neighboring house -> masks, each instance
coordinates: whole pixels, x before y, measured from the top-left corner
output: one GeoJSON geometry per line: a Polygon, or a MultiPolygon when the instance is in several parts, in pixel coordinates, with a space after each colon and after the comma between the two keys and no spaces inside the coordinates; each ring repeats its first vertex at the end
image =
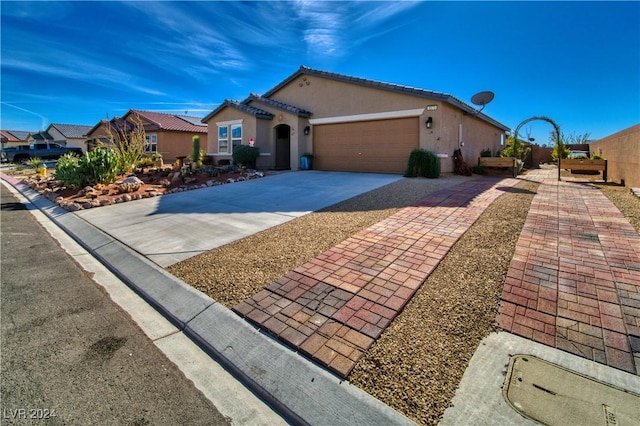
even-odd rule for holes
{"type": "Polygon", "coordinates": [[[3,148],[10,147],[27,144],[27,137],[33,132],[26,131],[4,130],[0,130],[0,142],[3,148]]]}
{"type": "Polygon", "coordinates": [[[28,134],[26,142],[29,144],[38,143],[54,143],[53,138],[48,132],[44,131],[39,131],[37,132],[33,132],[28,134]]]}
{"type": "Polygon", "coordinates": [[[165,161],[173,161],[178,157],[191,155],[193,146],[192,139],[195,135],[200,136],[203,149],[206,145],[207,131],[207,126],[203,124],[200,117],[145,111],[131,109],[123,117],[113,119],[109,121],[102,120],[89,130],[86,141],[89,147],[93,147],[100,143],[109,143],[109,127],[114,134],[128,126],[128,131],[133,129],[139,121],[142,125],[145,131],[147,141],[145,152],[150,154],[157,152],[162,154],[165,161]]]}
{"type": "Polygon", "coordinates": [[[406,169],[410,152],[419,147],[434,152],[442,158],[442,172],[453,172],[453,151],[459,147],[469,163],[474,163],[481,150],[488,148],[494,153],[502,147],[507,127],[452,96],[447,94],[316,70],[302,66],[296,72],[263,95],[252,94],[243,101],[226,100],[202,120],[209,128],[208,153],[219,160],[231,158],[233,145],[248,144],[252,139],[261,152],[258,168],[298,169],[301,154],[308,152],[314,154],[314,169],[327,170],[393,173],[402,174],[406,169]]]}
{"type": "Polygon", "coordinates": [[[61,124],[53,123],[45,130],[52,137],[54,142],[69,147],[81,148],[83,152],[87,152],[86,140],[86,136],[93,126],[81,125],[61,124]]]}

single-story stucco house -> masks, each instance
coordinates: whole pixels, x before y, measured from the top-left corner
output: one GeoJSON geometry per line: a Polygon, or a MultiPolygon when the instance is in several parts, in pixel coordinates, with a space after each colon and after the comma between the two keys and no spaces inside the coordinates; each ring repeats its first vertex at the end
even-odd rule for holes
{"type": "Polygon", "coordinates": [[[405,171],[410,153],[413,149],[423,148],[441,156],[443,173],[454,170],[453,151],[460,147],[466,160],[472,165],[483,149],[489,149],[495,153],[503,145],[507,127],[449,94],[376,81],[317,70],[302,66],[297,71],[263,95],[251,94],[242,101],[226,100],[202,120],[208,127],[208,154],[218,160],[231,158],[233,145],[254,143],[261,151],[256,167],[268,169],[300,169],[300,155],[307,153],[313,154],[314,169],[321,170],[396,173],[400,174],[405,171]]]}
{"type": "Polygon", "coordinates": [[[53,142],[65,146],[79,148],[85,153],[87,149],[85,141],[88,133],[93,127],[89,125],[83,125],[65,124],[51,123],[45,131],[53,138],[53,142]]]}
{"type": "Polygon", "coordinates": [[[146,140],[145,149],[145,154],[161,153],[165,161],[172,162],[177,158],[191,155],[193,151],[193,136],[200,136],[202,147],[206,146],[207,126],[202,121],[201,117],[146,111],[131,109],[120,118],[115,118],[108,121],[103,120],[98,123],[87,133],[86,143],[90,149],[101,144],[109,144],[109,132],[116,133],[121,131],[130,132],[137,124],[141,124],[145,131],[146,140]]]}

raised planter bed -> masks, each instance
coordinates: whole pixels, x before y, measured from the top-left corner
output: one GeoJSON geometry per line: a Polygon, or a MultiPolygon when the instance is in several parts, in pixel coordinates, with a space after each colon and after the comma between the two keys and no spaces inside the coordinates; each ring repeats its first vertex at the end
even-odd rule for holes
{"type": "Polygon", "coordinates": [[[559,168],[561,169],[570,170],[572,174],[575,171],[603,171],[603,179],[606,183],[607,179],[607,160],[603,159],[561,159],[559,163],[559,168]]]}
{"type": "Polygon", "coordinates": [[[516,159],[512,157],[478,157],[478,165],[485,167],[506,168],[513,168],[514,177],[517,176],[517,166],[516,159]]]}

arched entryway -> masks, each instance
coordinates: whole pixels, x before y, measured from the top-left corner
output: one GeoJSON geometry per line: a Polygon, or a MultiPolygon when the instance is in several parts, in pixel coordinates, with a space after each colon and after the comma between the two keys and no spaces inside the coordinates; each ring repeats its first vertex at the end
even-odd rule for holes
{"type": "Polygon", "coordinates": [[[275,170],[287,170],[291,169],[290,159],[291,155],[291,129],[289,125],[283,124],[277,125],[274,130],[275,134],[275,170]]]}
{"type": "MultiPolygon", "coordinates": [[[[517,140],[519,131],[525,124],[536,120],[540,120],[545,121],[549,123],[553,126],[556,133],[556,144],[562,144],[561,138],[561,134],[559,125],[555,121],[548,117],[544,116],[535,116],[522,121],[516,128],[514,134],[514,139],[517,140]]],[[[558,180],[560,180],[560,168],[558,168],[558,180]]],[[[557,150],[560,152],[560,149],[557,150]]]]}

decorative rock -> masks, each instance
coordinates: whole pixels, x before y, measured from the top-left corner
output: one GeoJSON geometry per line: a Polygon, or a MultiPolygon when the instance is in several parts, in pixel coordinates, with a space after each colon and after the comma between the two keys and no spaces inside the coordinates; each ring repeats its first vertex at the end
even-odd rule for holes
{"type": "Polygon", "coordinates": [[[209,180],[206,182],[206,186],[209,187],[214,186],[214,181],[210,180],[209,180]]]}
{"type": "Polygon", "coordinates": [[[132,200],[132,196],[128,194],[125,194],[120,197],[120,198],[123,202],[127,202],[132,200]]]}
{"type": "Polygon", "coordinates": [[[136,191],[140,188],[143,183],[141,180],[134,176],[131,176],[124,179],[122,183],[118,184],[118,189],[120,193],[125,193],[125,194],[136,191]]]}
{"type": "Polygon", "coordinates": [[[226,181],[227,185],[229,183],[233,183],[236,181],[232,178],[228,178],[226,181]]]}
{"type": "Polygon", "coordinates": [[[239,177],[238,177],[237,181],[240,182],[245,181],[246,179],[245,177],[241,176],[239,177]]]}
{"type": "Polygon", "coordinates": [[[112,201],[109,199],[103,199],[99,201],[100,206],[107,206],[112,204],[112,201]]]}
{"type": "Polygon", "coordinates": [[[109,194],[109,190],[107,189],[102,189],[101,194],[103,195],[107,195],[109,194]]]}
{"type": "Polygon", "coordinates": [[[81,210],[82,208],[80,205],[72,202],[67,205],[66,210],[73,212],[81,210]]]}
{"type": "Polygon", "coordinates": [[[92,202],[86,202],[82,204],[83,209],[89,209],[93,207],[91,203],[92,202]]]}

